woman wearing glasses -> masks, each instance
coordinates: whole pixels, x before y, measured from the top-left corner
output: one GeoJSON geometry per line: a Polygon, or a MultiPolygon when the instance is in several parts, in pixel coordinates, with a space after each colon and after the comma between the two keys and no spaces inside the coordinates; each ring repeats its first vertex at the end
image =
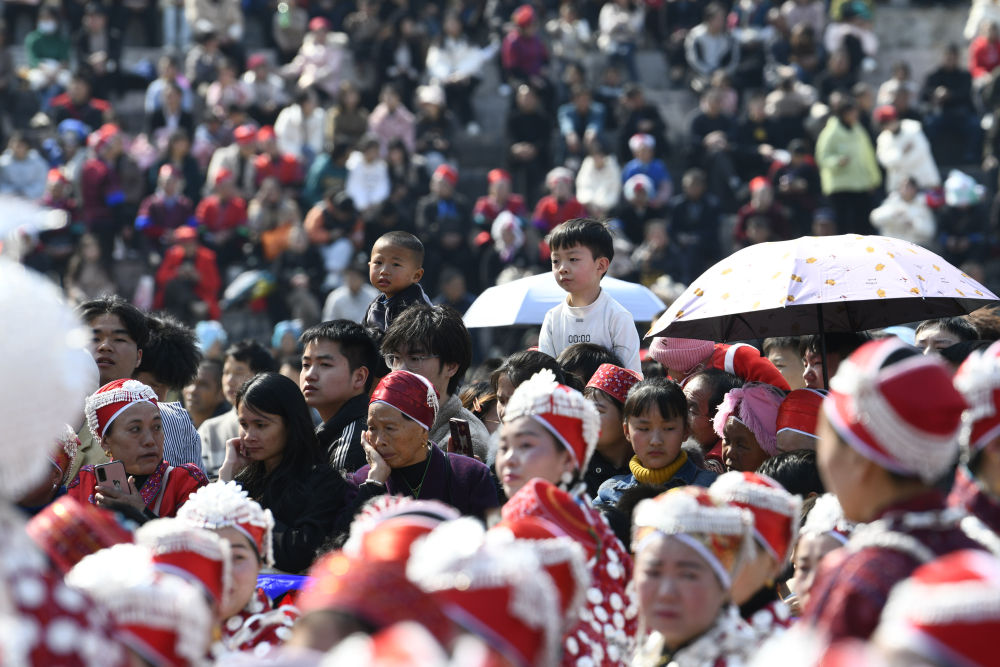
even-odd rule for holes
{"type": "Polygon", "coordinates": [[[429,431],[438,413],[438,395],[433,385],[425,378],[405,370],[397,370],[383,377],[372,394],[368,410],[368,429],[362,437],[369,464],[354,473],[353,480],[360,490],[359,501],[384,493],[406,496],[421,500],[438,500],[453,506],[465,515],[482,516],[488,510],[498,505],[497,494],[488,467],[473,458],[446,453],[431,440],[429,431]]]}

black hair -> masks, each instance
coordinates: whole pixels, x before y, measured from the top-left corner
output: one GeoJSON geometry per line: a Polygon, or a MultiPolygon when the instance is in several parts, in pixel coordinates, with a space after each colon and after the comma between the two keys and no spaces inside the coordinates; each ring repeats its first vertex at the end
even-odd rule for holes
{"type": "Polygon", "coordinates": [[[223,366],[221,362],[215,359],[204,358],[199,362],[198,371],[205,369],[209,372],[214,382],[221,390],[223,366]]]}
{"type": "MultiPolygon", "coordinates": [[[[825,347],[828,354],[837,354],[843,359],[847,357],[856,349],[871,339],[866,332],[833,332],[825,334],[825,347]]],[[[803,357],[810,353],[819,354],[822,350],[821,338],[817,333],[800,337],[799,354],[803,357]]]]}
{"type": "Polygon", "coordinates": [[[613,239],[607,224],[590,218],[576,218],[557,225],[547,237],[546,241],[551,250],[567,250],[578,245],[582,246],[590,250],[594,259],[607,258],[610,262],[614,257],[613,239]]]}
{"type": "Polygon", "coordinates": [[[119,318],[129,335],[140,350],[144,349],[149,337],[149,327],[146,314],[138,308],[118,295],[106,295],[83,303],[78,307],[77,312],[83,322],[89,325],[93,320],[102,315],[114,315],[119,318]]]}
{"type": "Polygon", "coordinates": [[[486,413],[497,401],[496,393],[491,387],[489,381],[480,381],[466,385],[460,393],[460,400],[463,406],[471,412],[478,418],[485,423],[484,418],[486,413]]]}
{"type": "Polygon", "coordinates": [[[282,357],[280,363],[280,367],[289,366],[296,372],[300,372],[302,368],[302,362],[300,354],[287,354],[282,357]]]}
{"type": "Polygon", "coordinates": [[[142,357],[135,373],[148,372],[158,381],[173,389],[180,389],[192,382],[197,374],[202,355],[198,347],[195,332],[178,320],[167,314],[150,315],[148,321],[150,335],[143,351],[142,357]]]}
{"type": "Polygon", "coordinates": [[[914,333],[917,334],[923,330],[932,327],[937,327],[957,337],[962,341],[969,341],[978,339],[979,335],[974,325],[969,322],[965,317],[949,317],[943,318],[924,320],[917,327],[914,333]]]}
{"type": "Polygon", "coordinates": [[[592,343],[575,343],[568,346],[557,356],[556,360],[566,373],[574,374],[586,384],[602,364],[612,364],[616,366],[623,367],[622,361],[614,352],[603,346],[592,343]]]}
{"type": "Polygon", "coordinates": [[[820,477],[816,460],[816,452],[812,450],[797,450],[788,452],[782,452],[764,461],[759,467],[757,472],[772,478],[783,486],[789,493],[799,495],[804,498],[813,493],[822,494],[826,491],[820,477]]]}
{"type": "Polygon", "coordinates": [[[531,378],[535,373],[546,368],[552,371],[557,382],[565,384],[565,375],[563,369],[553,357],[537,350],[524,350],[515,353],[506,358],[490,375],[490,384],[493,390],[497,391],[499,378],[506,374],[514,388],[531,378]]]}
{"type": "Polygon", "coordinates": [[[425,254],[424,247],[420,239],[410,233],[396,230],[381,235],[376,241],[376,244],[381,243],[402,248],[412,253],[418,266],[422,266],[425,254]]]}
{"type": "Polygon", "coordinates": [[[939,354],[948,362],[952,365],[956,367],[962,364],[969,355],[978,350],[983,350],[990,346],[993,341],[981,340],[971,340],[959,342],[943,349],[939,350],[939,354]]]}
{"type": "Polygon", "coordinates": [[[572,373],[564,373],[564,384],[569,387],[583,393],[585,389],[585,383],[580,378],[580,377],[572,373]]]}
{"type": "Polygon", "coordinates": [[[378,363],[378,352],[375,342],[360,324],[346,319],[339,319],[321,323],[305,330],[298,340],[303,349],[308,343],[321,340],[325,340],[339,344],[340,353],[346,358],[351,373],[364,366],[368,371],[368,375],[365,385],[365,393],[369,392],[373,381],[378,363]]]}
{"type": "Polygon", "coordinates": [[[710,368],[701,371],[691,376],[688,380],[688,385],[696,378],[701,378],[709,384],[710,392],[708,399],[708,412],[707,416],[710,420],[714,418],[726,394],[733,389],[742,388],[745,383],[743,379],[720,369],[710,368]]]}
{"type": "Polygon", "coordinates": [[[324,455],[315,433],[309,409],[297,384],[289,378],[274,372],[266,372],[257,375],[246,382],[237,393],[235,407],[246,405],[250,411],[280,416],[285,432],[285,445],[280,462],[270,474],[266,472],[264,463],[259,461],[252,462],[237,475],[236,479],[252,498],[257,499],[266,507],[271,505],[275,494],[283,493],[287,485],[305,480],[313,466],[324,462],[324,455]]]}
{"type": "Polygon", "coordinates": [[[791,349],[798,353],[801,339],[797,336],[783,336],[781,337],[773,337],[765,338],[762,345],[762,352],[765,357],[769,355],[771,350],[776,349],[791,349]]]}
{"type": "Polygon", "coordinates": [[[268,349],[255,340],[245,339],[231,345],[225,352],[225,357],[231,357],[237,361],[247,364],[251,371],[256,374],[276,371],[278,367],[275,360],[268,349]]]}
{"type": "Polygon", "coordinates": [[[635,507],[643,500],[657,497],[667,490],[686,485],[676,476],[661,485],[655,485],[641,484],[624,490],[616,505],[609,509],[601,509],[614,533],[621,541],[626,550],[631,552],[632,520],[635,507]]]}
{"type": "Polygon", "coordinates": [[[448,306],[432,306],[421,303],[414,303],[399,314],[386,331],[381,343],[381,350],[384,354],[393,353],[403,349],[412,350],[417,347],[422,347],[429,354],[437,355],[439,364],[454,363],[458,365],[456,373],[450,378],[447,389],[448,394],[454,394],[472,361],[472,346],[471,337],[459,313],[448,306]]]}
{"type": "Polygon", "coordinates": [[[655,406],[665,420],[680,417],[687,423],[687,400],[679,384],[673,381],[662,378],[645,379],[633,385],[627,396],[622,414],[623,420],[633,417],[640,416],[655,406]]]}
{"type": "Polygon", "coordinates": [[[651,356],[647,356],[647,359],[641,361],[641,366],[642,374],[644,379],[655,378],[666,378],[667,376],[666,370],[662,364],[651,356]]]}

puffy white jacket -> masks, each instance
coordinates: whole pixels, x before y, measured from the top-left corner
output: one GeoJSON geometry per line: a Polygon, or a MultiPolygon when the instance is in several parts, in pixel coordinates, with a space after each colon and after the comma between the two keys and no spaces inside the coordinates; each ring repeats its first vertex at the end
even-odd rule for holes
{"type": "Polygon", "coordinates": [[[304,117],[302,107],[298,104],[293,104],[284,108],[278,115],[274,124],[274,128],[278,146],[282,152],[293,155],[297,158],[303,159],[303,146],[308,146],[315,157],[324,150],[324,140],[325,112],[321,107],[316,107],[309,117],[304,117]]]}
{"type": "Polygon", "coordinates": [[[885,129],[880,133],[876,142],[876,155],[879,162],[886,170],[886,189],[894,192],[906,177],[913,177],[921,188],[938,187],[941,183],[941,178],[932,154],[930,146],[919,122],[911,119],[902,119],[899,130],[896,134],[885,129]]]}
{"type": "Polygon", "coordinates": [[[908,202],[902,198],[898,192],[891,192],[884,202],[870,214],[870,221],[879,234],[908,241],[925,246],[933,241],[936,231],[936,222],[923,194],[919,194],[908,202]]]}

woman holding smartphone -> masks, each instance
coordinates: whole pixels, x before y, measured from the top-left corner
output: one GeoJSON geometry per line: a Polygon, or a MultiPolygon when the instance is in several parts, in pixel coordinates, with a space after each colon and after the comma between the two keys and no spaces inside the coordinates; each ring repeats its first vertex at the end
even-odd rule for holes
{"type": "Polygon", "coordinates": [[[329,465],[315,434],[307,405],[297,383],[277,373],[262,373],[247,381],[237,393],[236,406],[240,436],[227,441],[225,459],[219,471],[220,481],[236,480],[263,508],[270,510],[274,517],[273,542],[274,564],[277,569],[291,573],[302,573],[311,565],[316,551],[329,535],[348,529],[353,513],[350,501],[354,491],[329,465]]]}
{"type": "Polygon", "coordinates": [[[164,435],[156,393],[148,386],[132,379],[121,379],[106,384],[86,400],[85,410],[89,428],[112,463],[83,466],[68,488],[67,493],[79,501],[140,514],[147,519],[173,516],[193,491],[208,483],[205,475],[194,463],[172,466],[163,458],[164,435]]]}

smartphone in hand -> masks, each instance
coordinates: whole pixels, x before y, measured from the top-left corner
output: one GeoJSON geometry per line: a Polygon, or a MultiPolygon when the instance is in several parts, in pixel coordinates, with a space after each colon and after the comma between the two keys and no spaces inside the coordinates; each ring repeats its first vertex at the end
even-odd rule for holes
{"type": "Polygon", "coordinates": [[[95,474],[99,484],[103,484],[110,483],[117,491],[127,494],[131,494],[125,467],[123,461],[113,461],[108,463],[95,465],[95,474]]]}
{"type": "Polygon", "coordinates": [[[456,418],[452,418],[449,422],[451,436],[447,448],[448,452],[470,457],[474,457],[470,428],[467,420],[456,418]]]}

